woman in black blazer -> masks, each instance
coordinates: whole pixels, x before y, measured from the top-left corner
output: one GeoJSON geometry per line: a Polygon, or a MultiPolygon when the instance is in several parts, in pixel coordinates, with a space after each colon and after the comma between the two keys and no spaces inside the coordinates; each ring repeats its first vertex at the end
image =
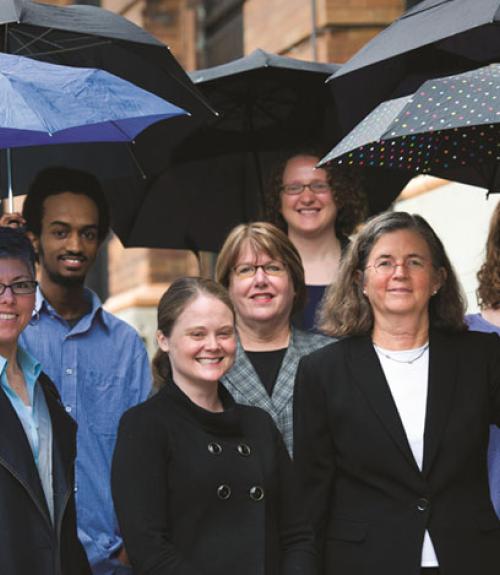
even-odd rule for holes
{"type": "Polygon", "coordinates": [[[337,575],[417,575],[421,573],[447,575],[494,575],[500,573],[500,524],[494,512],[489,495],[486,457],[489,422],[500,425],[500,341],[497,335],[465,332],[463,321],[463,305],[458,283],[440,240],[423,218],[405,213],[387,213],[372,219],[356,238],[342,266],[338,283],[326,297],[322,313],[322,327],[328,334],[344,338],[302,359],[295,388],[295,455],[325,572],[337,575]]]}
{"type": "Polygon", "coordinates": [[[112,469],[112,486],[116,510],[128,554],[136,575],[257,575],[315,575],[315,557],[311,531],[304,521],[289,458],[279,432],[268,415],[259,408],[237,405],[218,381],[233,364],[236,345],[233,308],[226,290],[214,281],[197,278],[184,278],[173,283],[161,299],[158,310],[158,342],[160,349],[154,361],[155,378],[162,388],[157,395],[126,413],[121,421],[112,469]]]}

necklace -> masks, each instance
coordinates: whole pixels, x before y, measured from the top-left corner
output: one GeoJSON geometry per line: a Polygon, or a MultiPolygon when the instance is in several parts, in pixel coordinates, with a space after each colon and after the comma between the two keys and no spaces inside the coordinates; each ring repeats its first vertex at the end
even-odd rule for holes
{"type": "Polygon", "coordinates": [[[409,360],[404,360],[398,359],[386,353],[380,348],[376,345],[375,347],[378,353],[387,359],[402,364],[410,364],[410,365],[414,363],[422,357],[429,348],[429,343],[428,343],[416,352],[417,354],[409,360]]]}

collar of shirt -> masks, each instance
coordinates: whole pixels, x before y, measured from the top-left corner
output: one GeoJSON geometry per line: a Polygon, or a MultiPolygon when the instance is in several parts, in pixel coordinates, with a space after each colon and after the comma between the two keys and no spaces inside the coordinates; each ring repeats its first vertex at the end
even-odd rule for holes
{"type": "MultiPolygon", "coordinates": [[[[22,370],[24,376],[31,405],[33,405],[34,390],[35,384],[42,370],[41,365],[37,360],[21,347],[18,347],[17,352],[17,360],[19,365],[22,370]]],[[[8,384],[6,374],[7,359],[0,355],[0,382],[3,388],[11,398],[13,394],[19,399],[17,395],[8,384]]]]}
{"type": "MultiPolygon", "coordinates": [[[[90,304],[90,309],[70,330],[71,334],[83,333],[89,331],[94,320],[99,321],[108,330],[111,328],[106,317],[102,312],[102,305],[98,296],[90,289],[84,287],[84,293],[87,300],[90,304]]],[[[33,315],[31,321],[36,321],[36,316],[46,313],[51,316],[57,318],[61,321],[66,322],[58,313],[45,297],[38,286],[36,293],[36,300],[33,315]]]]}

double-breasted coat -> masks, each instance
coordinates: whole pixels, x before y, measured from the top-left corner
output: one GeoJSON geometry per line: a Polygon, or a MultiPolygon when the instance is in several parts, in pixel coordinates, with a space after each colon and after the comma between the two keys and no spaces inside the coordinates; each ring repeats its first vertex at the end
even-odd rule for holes
{"type": "Polygon", "coordinates": [[[74,461],[76,453],[76,425],[63,409],[57,390],[47,376],[42,373],[38,381],[42,388],[51,419],[53,440],[53,466],[54,518],[52,522],[31,448],[20,420],[5,393],[0,388],[0,574],[5,575],[90,575],[90,570],[85,553],[77,537],[74,501],[73,480],[74,461]]]}
{"type": "Polygon", "coordinates": [[[268,414],[257,408],[237,405],[221,385],[219,390],[225,409],[220,413],[209,412],[192,403],[171,380],[154,396],[144,403],[131,409],[122,417],[112,468],[112,485],[116,511],[128,554],[136,574],[177,575],[309,575],[315,574],[315,557],[311,530],[304,520],[291,463],[280,435],[268,414]]]}
{"type": "Polygon", "coordinates": [[[465,333],[449,334],[432,330],[429,340],[429,372],[422,472],[417,466],[377,355],[369,337],[352,337],[326,347],[303,359],[299,367],[296,384],[295,458],[322,558],[324,572],[339,575],[419,575],[424,533],[428,530],[437,555],[441,575],[498,575],[500,571],[500,523],[495,514],[489,495],[486,458],[490,422],[500,426],[500,340],[496,334],[465,333]]]}

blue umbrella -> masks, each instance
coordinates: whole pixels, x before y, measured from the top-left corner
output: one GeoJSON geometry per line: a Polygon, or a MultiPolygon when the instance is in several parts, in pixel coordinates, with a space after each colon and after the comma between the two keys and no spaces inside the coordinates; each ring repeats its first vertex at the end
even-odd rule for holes
{"type": "MultiPolygon", "coordinates": [[[[94,142],[132,142],[138,134],[154,123],[177,116],[186,115],[186,111],[157,96],[107,72],[91,68],[78,68],[54,65],[0,52],[0,148],[14,148],[32,146],[94,142]]],[[[9,199],[12,192],[9,184],[9,199]]],[[[10,173],[10,161],[7,167],[10,173]]]]}

